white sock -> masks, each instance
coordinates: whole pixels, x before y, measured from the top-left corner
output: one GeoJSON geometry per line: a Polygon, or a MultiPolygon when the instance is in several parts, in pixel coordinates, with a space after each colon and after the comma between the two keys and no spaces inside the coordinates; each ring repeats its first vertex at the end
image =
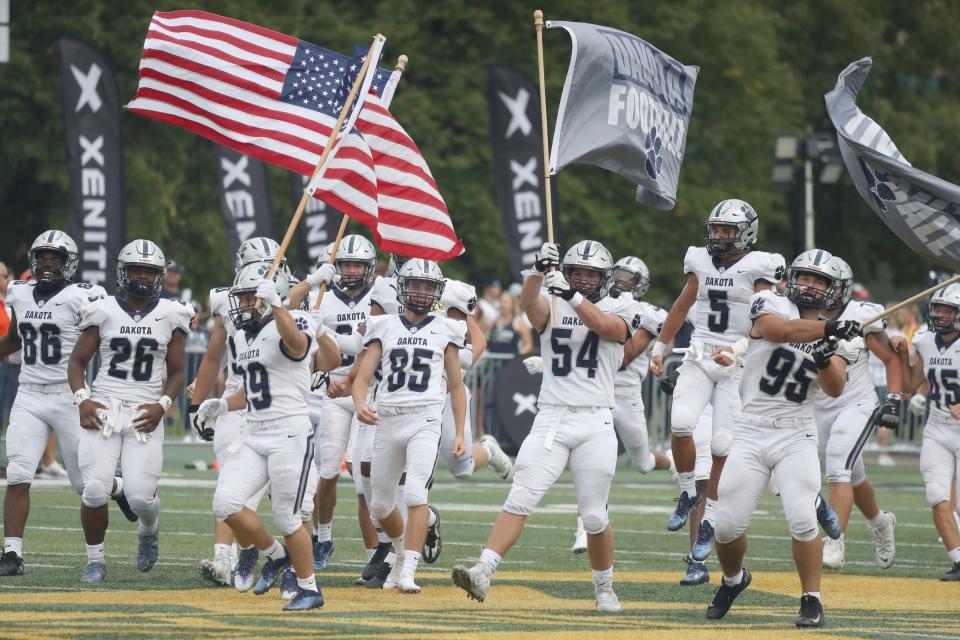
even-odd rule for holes
{"type": "Polygon", "coordinates": [[[227,544],[214,544],[214,559],[216,560],[221,558],[225,558],[229,559],[232,550],[232,546],[227,544]]]}
{"type": "Polygon", "coordinates": [[[4,553],[15,552],[17,556],[21,558],[23,557],[22,548],[22,538],[18,537],[6,537],[4,543],[4,553]]]}
{"type": "Polygon", "coordinates": [[[704,515],[702,521],[709,522],[716,529],[717,511],[717,501],[707,497],[706,501],[704,515]]]}
{"type": "Polygon", "coordinates": [[[158,496],[154,496],[146,510],[137,514],[139,517],[139,535],[154,535],[158,533],[159,527],[160,500],[158,496]]]}
{"type": "Polygon", "coordinates": [[[408,507],[404,500],[405,486],[403,485],[398,485],[395,504],[401,515],[404,526],[406,526],[408,515],[408,507]]]}
{"type": "Polygon", "coordinates": [[[880,510],[875,517],[868,519],[869,523],[872,528],[877,529],[885,528],[889,521],[885,512],[880,510]]]}
{"type": "Polygon", "coordinates": [[[742,569],[733,577],[723,576],[723,583],[729,586],[734,586],[738,585],[742,582],[744,573],[742,569]]]}
{"type": "Polygon", "coordinates": [[[390,537],[383,531],[381,530],[377,532],[378,542],[381,543],[387,543],[391,542],[390,537]]]}
{"type": "Polygon", "coordinates": [[[286,555],[286,551],[280,543],[275,538],[270,547],[264,550],[265,555],[269,558],[275,561],[281,561],[286,555]]]}
{"type": "Polygon", "coordinates": [[[687,492],[687,496],[691,497],[696,494],[696,484],[694,471],[684,472],[678,472],[677,473],[679,485],[681,490],[687,492]]]}
{"type": "Polygon", "coordinates": [[[960,547],[958,547],[948,552],[948,556],[952,562],[957,563],[955,562],[960,562],[960,547]]]}
{"type": "Polygon", "coordinates": [[[582,517],[578,516],[577,521],[577,534],[579,534],[579,532],[584,530],[584,526],[583,522],[582,517]]]}
{"type": "Polygon", "coordinates": [[[420,552],[411,550],[405,550],[403,555],[404,555],[403,567],[402,572],[410,577],[414,576],[421,556],[420,552]]]}
{"type": "Polygon", "coordinates": [[[242,551],[240,552],[248,550],[254,547],[254,546],[252,543],[251,545],[245,546],[239,546],[239,550],[242,551]]]}
{"type": "Polygon", "coordinates": [[[118,496],[123,490],[123,480],[120,476],[115,476],[114,479],[115,484],[115,488],[113,492],[112,491],[112,496],[118,496]]]}
{"type": "Polygon", "coordinates": [[[493,575],[502,559],[501,555],[490,549],[484,547],[479,560],[479,564],[485,568],[490,576],[493,575]]]}
{"type": "Polygon", "coordinates": [[[802,595],[807,596],[807,595],[815,597],[818,600],[822,599],[821,598],[821,592],[812,592],[804,591],[802,595]]]}
{"type": "Polygon", "coordinates": [[[612,566],[606,570],[592,570],[592,575],[594,584],[603,581],[613,581],[613,568],[612,566]]]}
{"type": "Polygon", "coordinates": [[[88,564],[97,563],[105,563],[104,543],[99,544],[91,545],[85,545],[88,560],[88,564]]]}
{"type": "Polygon", "coordinates": [[[298,586],[302,589],[306,591],[318,591],[317,584],[315,578],[315,574],[311,573],[309,576],[303,579],[297,578],[298,586]]]}
{"type": "Polygon", "coordinates": [[[396,563],[397,557],[396,553],[390,551],[385,558],[385,562],[392,567],[396,563]]]}
{"type": "Polygon", "coordinates": [[[368,558],[368,561],[371,560],[377,550],[374,548],[366,548],[365,550],[368,558]]]}
{"type": "Polygon", "coordinates": [[[404,545],[404,537],[402,533],[401,535],[395,538],[390,537],[393,544],[394,552],[399,555],[403,554],[405,550],[404,545]]]}
{"type": "Polygon", "coordinates": [[[437,516],[433,510],[428,508],[428,527],[433,527],[437,520],[437,516]]]}
{"type": "Polygon", "coordinates": [[[332,521],[328,523],[320,523],[317,528],[317,535],[318,541],[323,542],[332,541],[332,521]]]}

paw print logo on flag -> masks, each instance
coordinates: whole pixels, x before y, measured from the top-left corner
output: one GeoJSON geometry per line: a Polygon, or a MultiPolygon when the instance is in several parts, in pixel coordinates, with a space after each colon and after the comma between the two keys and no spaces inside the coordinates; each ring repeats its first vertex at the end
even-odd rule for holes
{"type": "Polygon", "coordinates": [[[895,202],[896,197],[894,192],[888,183],[888,177],[885,173],[873,171],[861,158],[857,158],[863,172],[868,185],[869,192],[882,212],[887,212],[887,202],[895,202]]]}
{"type": "Polygon", "coordinates": [[[652,127],[647,134],[644,145],[646,157],[645,164],[645,169],[648,176],[652,179],[656,180],[662,170],[663,158],[661,153],[662,147],[662,139],[658,136],[656,127],[652,127]]]}

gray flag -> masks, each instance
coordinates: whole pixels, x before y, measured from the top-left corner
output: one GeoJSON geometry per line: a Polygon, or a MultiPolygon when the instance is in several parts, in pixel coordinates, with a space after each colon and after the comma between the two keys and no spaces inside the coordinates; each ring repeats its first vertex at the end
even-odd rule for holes
{"type": "Polygon", "coordinates": [[[674,209],[679,175],[693,103],[694,87],[699,67],[685,66],[638,37],[618,30],[586,23],[551,21],[546,26],[568,30],[572,40],[572,54],[561,98],[551,151],[551,172],[555,173],[566,166],[575,163],[596,165],[622,175],[637,184],[636,201],[664,210],[674,209]]]}
{"type": "Polygon", "coordinates": [[[868,57],[850,64],[840,75],[835,89],[825,95],[827,110],[837,131],[840,150],[849,173],[860,195],[889,228],[917,254],[958,271],[960,267],[960,187],[912,167],[883,129],[856,106],[856,97],[872,66],[872,60],[868,57]]]}

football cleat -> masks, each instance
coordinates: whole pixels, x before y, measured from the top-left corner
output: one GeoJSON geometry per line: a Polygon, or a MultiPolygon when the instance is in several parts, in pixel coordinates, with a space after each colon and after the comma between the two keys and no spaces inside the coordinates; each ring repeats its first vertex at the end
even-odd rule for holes
{"type": "Polygon", "coordinates": [[[687,563],[687,568],[686,575],[679,581],[680,585],[687,586],[697,585],[710,582],[709,572],[704,563],[694,560],[689,555],[684,559],[687,563]]]}
{"type": "Polygon", "coordinates": [[[158,557],[158,533],[148,535],[140,534],[138,537],[138,544],[137,565],[139,572],[149,572],[156,564],[158,557]]]}
{"type": "Polygon", "coordinates": [[[106,563],[100,562],[95,563],[89,563],[86,567],[80,579],[83,583],[98,583],[104,580],[107,573],[106,563]]]}
{"type": "Polygon", "coordinates": [[[324,601],[323,595],[318,585],[318,591],[311,591],[299,589],[290,601],[283,608],[284,611],[301,611],[323,607],[324,601]]]}
{"type": "Polygon", "coordinates": [[[232,572],[228,562],[224,562],[217,559],[212,560],[208,559],[202,559],[199,565],[199,572],[200,576],[218,586],[229,586],[232,572]]]}
{"type": "Polygon", "coordinates": [[[253,587],[255,568],[259,558],[259,551],[257,547],[253,546],[248,549],[240,549],[238,561],[234,574],[234,585],[237,590],[244,593],[253,587]]]}
{"type": "Polygon", "coordinates": [[[700,524],[695,544],[693,545],[691,553],[693,559],[701,563],[708,558],[710,554],[715,533],[713,525],[708,520],[703,520],[700,524]]]}
{"type": "Polygon", "coordinates": [[[484,571],[480,563],[469,569],[462,565],[454,565],[451,574],[454,584],[467,592],[468,597],[480,602],[485,600],[490,584],[490,578],[484,571]]]}
{"type": "Polygon", "coordinates": [[[414,575],[405,573],[400,576],[397,585],[397,589],[400,593],[409,594],[418,594],[421,590],[420,586],[415,583],[414,575]]]}
{"type": "Polygon", "coordinates": [[[55,461],[48,465],[42,465],[41,471],[52,478],[58,478],[62,479],[68,477],[68,472],[59,462],[55,461]]]}
{"type": "Polygon", "coordinates": [[[378,544],[375,552],[361,572],[361,578],[367,582],[377,575],[385,559],[390,552],[392,546],[390,542],[382,542],[378,544]]]}
{"type": "Polygon", "coordinates": [[[835,540],[828,537],[823,538],[823,557],[822,561],[823,567],[838,570],[843,568],[845,564],[845,544],[843,536],[835,540]]]}
{"type": "Polygon", "coordinates": [[[582,523],[582,519],[578,518],[578,525],[575,534],[575,540],[571,548],[572,553],[577,554],[581,554],[587,551],[587,535],[582,523]]]}
{"type": "Polygon", "coordinates": [[[24,574],[24,566],[23,559],[14,551],[10,551],[3,553],[0,557],[0,576],[18,576],[24,574]]]}
{"type": "Polygon", "coordinates": [[[433,525],[428,528],[424,544],[421,551],[421,555],[426,563],[430,564],[434,563],[438,559],[443,547],[441,532],[440,515],[438,509],[432,505],[428,505],[429,510],[435,515],[435,520],[433,525]]]}
{"type": "Polygon", "coordinates": [[[622,611],[622,607],[616,594],[613,589],[612,579],[605,579],[594,582],[596,606],[598,612],[605,613],[614,613],[622,611]]]}
{"type": "Polygon", "coordinates": [[[814,596],[807,594],[801,597],[799,614],[796,620],[796,626],[802,628],[822,627],[825,623],[821,601],[814,596]]]}
{"type": "Polygon", "coordinates": [[[314,571],[320,571],[326,568],[329,557],[333,554],[334,546],[332,540],[328,541],[316,541],[313,546],[313,555],[314,571]]]}
{"type": "Polygon", "coordinates": [[[686,524],[689,514],[696,506],[699,502],[701,497],[699,493],[695,493],[692,498],[684,490],[676,500],[677,504],[675,511],[668,521],[667,528],[671,531],[678,531],[686,524]]]}
{"type": "Polygon", "coordinates": [[[960,581],[960,562],[955,562],[951,570],[946,574],[939,579],[942,581],[960,581]]]}
{"type": "Polygon", "coordinates": [[[384,560],[378,566],[377,572],[368,580],[366,582],[366,588],[381,589],[392,570],[392,565],[384,560]]]}
{"type": "Polygon", "coordinates": [[[821,494],[817,494],[817,500],[816,513],[818,521],[826,534],[832,539],[836,540],[839,539],[843,532],[840,525],[838,517],[826,499],[823,498],[821,494]]]}
{"type": "Polygon", "coordinates": [[[280,582],[280,586],[281,598],[285,600],[292,600],[297,594],[300,589],[297,582],[297,578],[294,570],[289,566],[283,573],[280,582]]]}
{"type": "Polygon", "coordinates": [[[120,491],[118,494],[110,496],[112,501],[116,502],[121,511],[127,520],[131,522],[137,522],[139,518],[132,509],[123,491],[120,491]]]}
{"type": "Polygon", "coordinates": [[[403,559],[398,556],[395,562],[382,585],[382,589],[387,590],[395,589],[398,587],[403,565],[403,559]]]}
{"type": "Polygon", "coordinates": [[[260,577],[253,588],[254,595],[262,595],[271,589],[275,584],[278,578],[290,565],[291,561],[289,555],[284,547],[285,554],[283,558],[279,560],[274,560],[268,557],[261,571],[260,577]]]}
{"type": "Polygon", "coordinates": [[[739,584],[732,586],[727,585],[725,581],[721,579],[721,584],[715,591],[714,597],[706,612],[706,618],[716,620],[723,618],[729,610],[738,595],[747,589],[752,579],[751,574],[744,568],[741,582],[739,584]]]}
{"type": "Polygon", "coordinates": [[[890,567],[894,564],[896,554],[895,537],[895,530],[897,522],[895,515],[891,512],[883,512],[887,517],[887,522],[886,526],[877,528],[869,527],[873,536],[875,545],[875,556],[877,561],[881,568],[886,569],[890,567]]]}
{"type": "Polygon", "coordinates": [[[488,466],[504,480],[508,482],[512,482],[514,470],[512,461],[510,459],[502,449],[494,436],[488,434],[483,436],[479,439],[478,443],[486,448],[489,454],[488,466]]]}

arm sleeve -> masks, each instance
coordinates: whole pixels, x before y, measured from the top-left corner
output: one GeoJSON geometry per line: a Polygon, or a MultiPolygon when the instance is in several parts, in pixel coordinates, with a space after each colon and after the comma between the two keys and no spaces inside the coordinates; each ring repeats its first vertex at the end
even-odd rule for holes
{"type": "Polygon", "coordinates": [[[785,319],[790,319],[790,302],[787,298],[776,293],[771,290],[764,290],[754,294],[751,298],[751,303],[750,316],[753,321],[760,316],[770,314],[779,316],[785,319]]]}

